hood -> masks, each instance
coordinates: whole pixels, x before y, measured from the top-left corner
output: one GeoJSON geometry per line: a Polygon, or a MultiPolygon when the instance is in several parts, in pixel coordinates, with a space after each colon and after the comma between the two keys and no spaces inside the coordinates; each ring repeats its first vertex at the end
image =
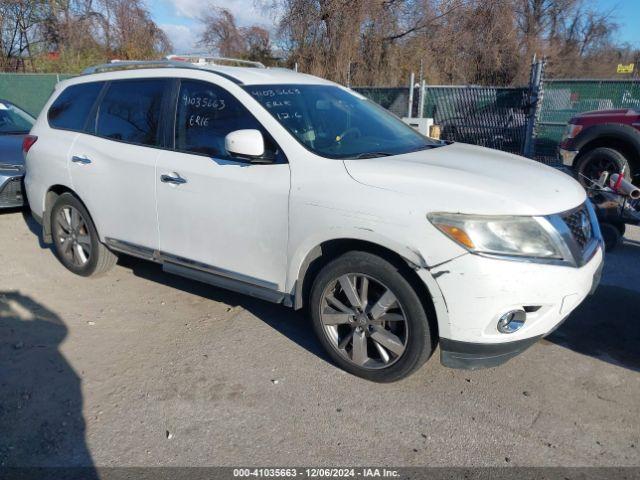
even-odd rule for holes
{"type": "Polygon", "coordinates": [[[633,109],[624,109],[595,110],[591,111],[582,112],[575,116],[576,119],[587,117],[614,116],[636,116],[640,113],[633,109]]]}
{"type": "Polygon", "coordinates": [[[427,212],[444,211],[448,212],[493,215],[546,215],[571,209],[583,203],[587,197],[581,185],[568,175],[546,165],[508,153],[460,143],[455,143],[446,146],[418,152],[390,157],[344,161],[346,169],[353,179],[360,183],[410,196],[422,203],[427,212]]]}
{"type": "Polygon", "coordinates": [[[24,166],[24,158],[22,150],[22,143],[26,134],[6,135],[0,135],[0,170],[3,165],[15,165],[24,166]]]}

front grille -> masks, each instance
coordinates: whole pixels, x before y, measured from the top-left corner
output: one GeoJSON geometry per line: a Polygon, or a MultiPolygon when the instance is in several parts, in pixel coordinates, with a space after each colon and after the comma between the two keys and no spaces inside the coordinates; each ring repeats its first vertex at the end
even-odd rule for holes
{"type": "Polygon", "coordinates": [[[0,206],[19,206],[23,204],[22,178],[14,178],[5,183],[4,187],[0,191],[0,206]]]}
{"type": "Polygon", "coordinates": [[[588,210],[585,204],[577,209],[562,215],[562,218],[568,227],[573,237],[581,248],[585,247],[593,237],[593,228],[588,210]]]}

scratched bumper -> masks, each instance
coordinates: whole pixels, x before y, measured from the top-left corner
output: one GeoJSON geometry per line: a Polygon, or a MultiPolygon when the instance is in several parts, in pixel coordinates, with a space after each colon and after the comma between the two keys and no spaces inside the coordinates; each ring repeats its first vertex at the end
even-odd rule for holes
{"type": "Polygon", "coordinates": [[[447,314],[446,320],[438,322],[440,337],[449,341],[476,344],[500,344],[541,337],[551,332],[589,295],[599,279],[599,273],[603,258],[602,250],[598,249],[595,255],[587,264],[580,268],[492,259],[470,254],[457,258],[431,271],[446,306],[447,314]],[[523,309],[527,312],[525,325],[515,333],[504,334],[497,331],[497,323],[500,316],[509,311],[523,309]]]}

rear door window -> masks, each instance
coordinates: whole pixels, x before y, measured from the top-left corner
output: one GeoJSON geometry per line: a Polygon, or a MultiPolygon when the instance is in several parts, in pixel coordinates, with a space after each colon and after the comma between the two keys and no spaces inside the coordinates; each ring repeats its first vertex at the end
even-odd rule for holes
{"type": "Polygon", "coordinates": [[[168,83],[167,79],[137,79],[133,80],[114,81],[110,83],[101,103],[98,111],[96,135],[109,139],[148,146],[159,146],[158,140],[163,99],[168,83]]]}
{"type": "Polygon", "coordinates": [[[48,112],[48,120],[51,127],[59,129],[78,131],[83,131],[86,124],[88,115],[92,109],[99,94],[104,85],[104,82],[95,82],[74,85],[70,86],[63,91],[53,103],[48,112]]]}

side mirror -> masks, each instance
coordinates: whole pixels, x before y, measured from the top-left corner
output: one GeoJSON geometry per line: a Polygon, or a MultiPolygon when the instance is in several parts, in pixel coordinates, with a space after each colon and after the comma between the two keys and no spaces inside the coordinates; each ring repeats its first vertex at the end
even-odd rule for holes
{"type": "Polygon", "coordinates": [[[233,131],[225,137],[225,148],[231,155],[253,161],[259,162],[265,158],[265,144],[263,136],[259,130],[251,129],[233,131]]]}

